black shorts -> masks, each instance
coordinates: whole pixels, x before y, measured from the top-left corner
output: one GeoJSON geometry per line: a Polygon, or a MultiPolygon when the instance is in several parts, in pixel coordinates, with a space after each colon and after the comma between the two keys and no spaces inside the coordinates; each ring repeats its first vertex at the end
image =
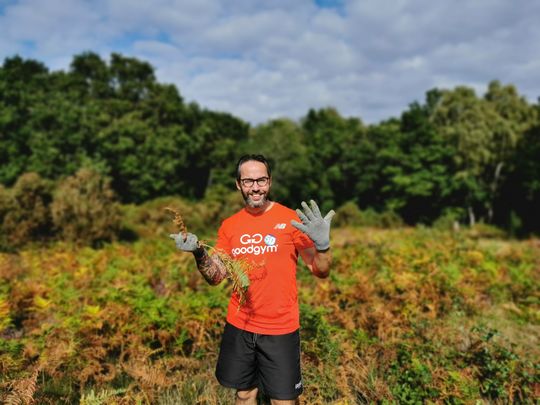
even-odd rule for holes
{"type": "Polygon", "coordinates": [[[226,323],[221,343],[220,351],[216,369],[216,376],[221,385],[239,390],[248,390],[260,386],[266,395],[273,399],[284,400],[296,399],[303,391],[300,366],[300,343],[299,330],[283,335],[265,335],[248,332],[237,328],[231,324],[226,323]]]}

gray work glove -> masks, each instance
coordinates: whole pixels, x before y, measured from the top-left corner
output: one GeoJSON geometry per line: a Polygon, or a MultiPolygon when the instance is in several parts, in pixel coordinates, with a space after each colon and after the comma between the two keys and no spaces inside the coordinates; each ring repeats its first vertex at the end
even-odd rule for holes
{"type": "Polygon", "coordinates": [[[323,251],[329,249],[330,227],[331,220],[335,213],[333,209],[329,211],[324,218],[323,218],[319,209],[315,201],[310,200],[311,209],[304,201],[301,204],[304,210],[304,214],[301,210],[296,209],[297,214],[302,221],[302,225],[296,221],[292,220],[290,225],[292,225],[307,235],[314,242],[315,246],[318,251],[323,251]]]}
{"type": "Polygon", "coordinates": [[[180,233],[176,234],[169,234],[170,237],[175,240],[176,246],[178,249],[187,252],[191,252],[195,254],[200,252],[201,247],[200,247],[198,242],[198,238],[195,234],[189,233],[180,233]]]}

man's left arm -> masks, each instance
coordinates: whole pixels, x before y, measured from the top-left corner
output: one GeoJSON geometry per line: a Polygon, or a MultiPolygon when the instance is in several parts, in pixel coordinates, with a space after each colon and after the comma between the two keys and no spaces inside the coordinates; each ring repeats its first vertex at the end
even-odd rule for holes
{"type": "Polygon", "coordinates": [[[325,278],[329,275],[333,259],[332,254],[330,248],[324,251],[318,251],[313,247],[307,248],[300,251],[299,252],[304,262],[312,274],[320,278],[325,278]]]}
{"type": "Polygon", "coordinates": [[[322,278],[328,277],[332,262],[332,254],[330,248],[330,226],[332,218],[335,213],[333,210],[329,211],[324,218],[323,218],[315,201],[310,200],[310,208],[304,201],[302,204],[303,211],[297,209],[296,211],[302,223],[292,220],[291,224],[309,237],[313,242],[315,246],[299,251],[300,255],[312,273],[316,276],[322,278]]]}

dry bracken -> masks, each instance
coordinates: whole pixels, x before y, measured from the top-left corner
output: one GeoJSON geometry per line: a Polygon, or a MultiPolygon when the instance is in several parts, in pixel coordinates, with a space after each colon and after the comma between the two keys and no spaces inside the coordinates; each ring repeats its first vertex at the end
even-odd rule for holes
{"type": "Polygon", "coordinates": [[[34,399],[34,395],[36,391],[37,387],[37,380],[39,372],[39,368],[36,368],[30,376],[28,377],[13,381],[10,385],[11,385],[11,391],[5,400],[5,405],[28,405],[33,403],[34,399]]]}
{"type": "Polygon", "coordinates": [[[248,289],[250,282],[248,275],[255,265],[245,259],[233,259],[228,254],[212,248],[207,245],[203,245],[213,250],[213,254],[217,256],[223,264],[224,267],[227,274],[227,278],[231,281],[233,291],[239,296],[239,308],[246,302],[247,298],[248,289]]]}
{"type": "MultiPolygon", "coordinates": [[[[248,288],[250,284],[249,276],[248,275],[255,265],[245,259],[233,259],[227,254],[199,240],[199,246],[206,248],[211,254],[217,256],[223,265],[228,279],[231,281],[233,291],[239,296],[239,308],[246,302],[248,293],[248,288]]],[[[179,233],[183,234],[187,233],[187,228],[181,214],[175,209],[170,207],[166,207],[165,210],[173,214],[174,216],[172,221],[179,233]]]]}
{"type": "Polygon", "coordinates": [[[165,210],[173,214],[174,216],[172,221],[175,226],[176,226],[179,233],[187,233],[187,227],[186,227],[182,217],[178,211],[174,209],[169,207],[165,207],[165,210]]]}

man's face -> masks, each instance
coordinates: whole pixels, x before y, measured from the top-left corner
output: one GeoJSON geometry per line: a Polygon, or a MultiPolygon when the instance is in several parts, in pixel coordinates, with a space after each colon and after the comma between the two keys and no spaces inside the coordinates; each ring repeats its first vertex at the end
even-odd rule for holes
{"type": "Polygon", "coordinates": [[[268,195],[271,185],[271,180],[268,175],[266,167],[263,163],[256,161],[247,161],[240,166],[240,181],[236,181],[237,188],[241,193],[247,205],[252,208],[258,208],[263,207],[268,200],[268,195]],[[250,185],[245,183],[253,183],[250,185]],[[265,185],[265,179],[267,180],[265,185]]]}

